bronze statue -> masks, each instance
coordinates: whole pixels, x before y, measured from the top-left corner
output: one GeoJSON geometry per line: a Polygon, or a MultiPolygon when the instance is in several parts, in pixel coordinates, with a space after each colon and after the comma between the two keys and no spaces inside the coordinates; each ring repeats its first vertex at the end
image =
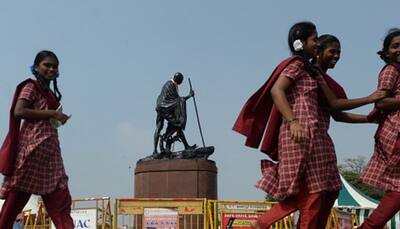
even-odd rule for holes
{"type": "Polygon", "coordinates": [[[214,151],[214,147],[205,147],[204,140],[202,134],[197,110],[197,106],[194,99],[194,92],[191,85],[190,79],[189,78],[190,87],[190,91],[187,96],[181,97],[178,90],[179,86],[183,81],[184,77],[182,73],[176,72],[172,79],[166,82],[163,86],[161,92],[157,98],[156,109],[157,114],[156,121],[156,128],[154,134],[154,147],[152,155],[142,159],[142,160],[163,159],[207,159],[214,151]],[[195,103],[196,113],[203,144],[203,147],[197,148],[196,144],[192,145],[189,145],[186,139],[184,132],[186,125],[187,118],[186,107],[186,100],[193,97],[194,103],[195,103]],[[177,152],[172,152],[172,145],[178,141],[183,143],[185,149],[177,152]],[[167,127],[163,135],[161,132],[164,126],[165,119],[167,122],[167,127]],[[160,152],[157,151],[159,146],[160,152]]]}
{"type": "Polygon", "coordinates": [[[184,144],[185,150],[191,149],[195,149],[197,145],[190,146],[187,141],[183,131],[185,129],[187,117],[186,114],[186,100],[194,96],[194,90],[190,91],[189,95],[182,97],[179,96],[178,89],[183,80],[183,75],[179,72],[177,72],[172,79],[166,82],[162,88],[161,92],[157,99],[156,109],[157,113],[156,124],[156,129],[154,135],[154,147],[153,158],[159,158],[165,156],[169,156],[172,144],[176,141],[180,141],[184,144]],[[160,135],[164,125],[164,120],[167,120],[168,124],[167,128],[164,134],[160,135]],[[160,148],[160,154],[157,150],[157,144],[160,148]]]}

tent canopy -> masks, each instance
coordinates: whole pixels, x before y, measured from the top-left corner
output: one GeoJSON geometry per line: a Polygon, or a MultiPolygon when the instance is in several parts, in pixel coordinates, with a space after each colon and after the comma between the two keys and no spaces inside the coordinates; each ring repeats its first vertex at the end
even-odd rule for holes
{"type": "Polygon", "coordinates": [[[369,208],[376,208],[379,203],[379,201],[373,199],[367,196],[360,191],[354,187],[349,183],[340,175],[340,176],[343,186],[341,190],[338,198],[335,203],[334,207],[350,207],[369,208]]]}

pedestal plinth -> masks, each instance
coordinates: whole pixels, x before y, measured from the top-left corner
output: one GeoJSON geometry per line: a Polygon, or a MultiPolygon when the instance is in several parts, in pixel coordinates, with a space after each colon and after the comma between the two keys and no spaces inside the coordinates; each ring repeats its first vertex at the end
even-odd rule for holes
{"type": "Polygon", "coordinates": [[[135,171],[135,198],[200,198],[217,199],[217,168],[214,161],[203,159],[174,159],[172,160],[156,160],[142,161],[137,163],[135,171]]]}

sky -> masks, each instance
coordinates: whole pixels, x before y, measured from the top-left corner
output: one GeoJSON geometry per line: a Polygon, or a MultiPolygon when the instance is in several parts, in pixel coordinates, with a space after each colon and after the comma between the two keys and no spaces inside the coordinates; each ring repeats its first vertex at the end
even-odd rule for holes
{"type": "MultiPolygon", "coordinates": [[[[59,87],[63,95],[62,103],[65,113],[73,115],[68,123],[59,129],[62,152],[73,198],[109,196],[114,198],[133,197],[134,169],[138,160],[152,153],[156,113],[154,109],[157,97],[163,84],[179,70],[186,77],[179,90],[182,96],[189,92],[188,77],[192,80],[206,145],[215,146],[215,153],[209,158],[215,161],[218,168],[218,199],[241,200],[263,200],[266,194],[253,186],[260,177],[260,160],[267,157],[255,149],[244,147],[244,137],[230,130],[243,104],[265,81],[276,65],[289,55],[287,36],[289,28],[296,22],[305,20],[315,22],[319,34],[334,33],[342,42],[342,57],[336,68],[328,72],[345,88],[349,98],[364,97],[376,89],[378,72],[384,64],[375,53],[381,48],[385,33],[391,28],[399,26],[399,14],[400,2],[395,0],[379,1],[329,1],[313,0],[295,1],[283,0],[279,1],[207,0],[198,1],[178,0],[148,0],[144,1],[128,0],[109,1],[101,0],[80,0],[60,1],[48,0],[20,1],[0,2],[0,64],[1,68],[0,89],[0,139],[4,139],[8,129],[8,113],[15,86],[21,81],[30,77],[29,68],[37,52],[46,49],[54,51],[60,59],[59,87]]],[[[373,136],[377,125],[371,124],[353,125],[331,122],[330,133],[335,145],[340,164],[345,159],[359,156],[370,157],[373,151],[373,136]]],[[[201,145],[201,141],[192,100],[188,100],[188,121],[185,133],[190,144],[201,145]]],[[[353,111],[359,113],[367,113],[372,107],[366,106],[353,111]]]]}

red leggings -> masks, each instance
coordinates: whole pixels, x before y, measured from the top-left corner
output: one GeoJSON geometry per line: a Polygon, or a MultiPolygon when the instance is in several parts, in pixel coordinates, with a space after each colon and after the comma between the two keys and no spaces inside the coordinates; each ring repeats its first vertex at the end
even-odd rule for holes
{"type": "Polygon", "coordinates": [[[380,203],[378,206],[372,213],[363,223],[359,228],[364,229],[382,229],[385,225],[400,209],[400,192],[387,191],[385,194],[382,198],[380,203]]]}
{"type": "MultiPolygon", "coordinates": [[[[328,219],[330,215],[331,211],[332,208],[336,199],[338,198],[339,194],[339,190],[335,191],[327,192],[324,192],[324,198],[322,203],[323,205],[321,209],[318,217],[317,228],[325,229],[327,224],[328,219]]],[[[297,229],[301,228],[300,227],[301,218],[300,216],[299,221],[297,224],[297,229]]]]}
{"type": "Polygon", "coordinates": [[[286,199],[282,202],[273,206],[271,209],[257,219],[259,223],[261,229],[269,228],[272,224],[288,215],[297,210],[301,211],[300,212],[300,216],[297,228],[304,229],[325,228],[332,207],[337,197],[338,197],[339,191],[329,192],[322,192],[311,194],[307,193],[304,189],[298,195],[290,197],[286,199]]]}
{"type": "MultiPolygon", "coordinates": [[[[42,199],[49,215],[55,225],[57,229],[74,229],[73,221],[70,215],[71,208],[71,204],[72,200],[68,189],[57,189],[52,193],[42,196],[42,199]]],[[[21,212],[28,201],[31,195],[32,194],[14,190],[9,192],[1,210],[0,217],[0,229],[12,229],[15,220],[17,216],[21,212]]]]}
{"type": "Polygon", "coordinates": [[[329,192],[325,192],[325,197],[323,203],[323,207],[322,207],[318,221],[318,225],[317,228],[326,228],[327,222],[329,217],[331,213],[332,208],[335,202],[339,195],[339,190],[335,191],[329,192]]]}

